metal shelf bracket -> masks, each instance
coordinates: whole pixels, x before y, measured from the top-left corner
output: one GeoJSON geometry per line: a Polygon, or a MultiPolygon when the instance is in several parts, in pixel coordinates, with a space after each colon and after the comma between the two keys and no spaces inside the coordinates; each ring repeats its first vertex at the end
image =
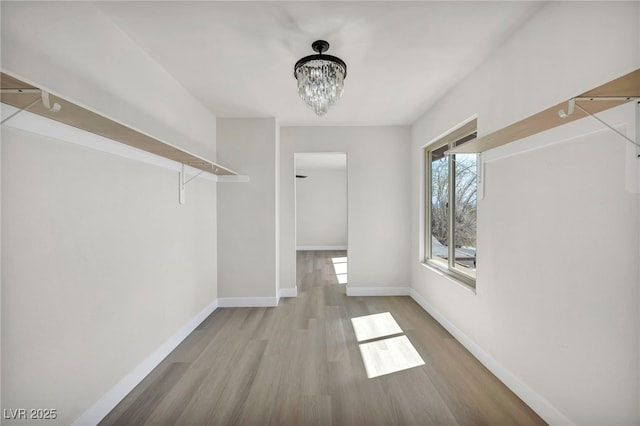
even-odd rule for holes
{"type": "Polygon", "coordinates": [[[52,106],[49,93],[43,90],[37,89],[1,89],[0,93],[4,94],[7,93],[15,94],[16,93],[40,93],[41,96],[33,101],[2,120],[0,124],[3,124],[20,113],[28,109],[34,105],[41,101],[44,107],[49,111],[55,113],[61,110],[61,105],[55,101],[52,106]]]}
{"type": "Polygon", "coordinates": [[[636,157],[640,158],[640,103],[636,103],[636,121],[635,125],[636,131],[636,139],[635,141],[619,131],[577,103],[580,101],[628,101],[640,99],[640,98],[631,96],[633,97],[579,97],[573,98],[568,101],[567,111],[561,108],[558,112],[559,117],[566,118],[573,114],[577,108],[589,116],[591,116],[602,124],[636,146],[636,157]]]}
{"type": "Polygon", "coordinates": [[[200,176],[205,171],[201,171],[188,179],[186,179],[185,170],[185,164],[182,164],[181,169],[179,173],[179,203],[183,206],[186,202],[186,185],[200,176]]]}

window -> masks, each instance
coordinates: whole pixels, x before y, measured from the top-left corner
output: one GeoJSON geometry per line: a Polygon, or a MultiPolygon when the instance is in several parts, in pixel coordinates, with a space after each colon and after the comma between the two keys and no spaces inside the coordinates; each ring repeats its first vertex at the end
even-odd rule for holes
{"type": "Polygon", "coordinates": [[[475,119],[425,148],[426,190],[425,205],[425,262],[442,270],[468,285],[475,287],[476,265],[477,184],[477,154],[445,155],[445,152],[476,137],[477,123],[475,119]]]}

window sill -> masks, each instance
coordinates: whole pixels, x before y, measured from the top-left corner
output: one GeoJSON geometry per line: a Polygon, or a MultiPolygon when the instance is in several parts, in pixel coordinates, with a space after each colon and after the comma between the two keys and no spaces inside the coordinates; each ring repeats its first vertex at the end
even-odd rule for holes
{"type": "Polygon", "coordinates": [[[466,280],[473,281],[470,279],[465,280],[465,279],[459,275],[428,261],[424,261],[420,263],[423,267],[445,278],[466,290],[474,294],[477,294],[476,287],[468,282],[466,280]]]}

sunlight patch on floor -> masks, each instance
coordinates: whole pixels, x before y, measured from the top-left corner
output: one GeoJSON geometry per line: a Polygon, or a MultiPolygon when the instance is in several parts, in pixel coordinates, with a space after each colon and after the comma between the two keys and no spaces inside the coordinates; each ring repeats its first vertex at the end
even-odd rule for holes
{"type": "Polygon", "coordinates": [[[425,363],[406,335],[387,337],[397,334],[404,333],[389,311],[359,317],[351,318],[352,325],[358,342],[373,340],[366,343],[359,344],[360,351],[368,378],[377,377],[426,364],[425,363]]]}
{"type": "Polygon", "coordinates": [[[347,272],[347,263],[334,263],[334,268],[336,275],[342,274],[346,274],[347,272]]]}
{"type": "Polygon", "coordinates": [[[331,259],[332,261],[335,273],[337,279],[339,284],[347,284],[347,257],[336,257],[331,259]]]}
{"type": "Polygon", "coordinates": [[[401,336],[385,339],[359,345],[365,368],[368,378],[372,378],[404,370],[426,364],[425,363],[407,337],[404,335],[401,336]]]}
{"type": "Polygon", "coordinates": [[[383,313],[375,314],[353,318],[351,320],[356,336],[358,342],[369,340],[392,335],[404,333],[393,317],[388,311],[383,313]]]}

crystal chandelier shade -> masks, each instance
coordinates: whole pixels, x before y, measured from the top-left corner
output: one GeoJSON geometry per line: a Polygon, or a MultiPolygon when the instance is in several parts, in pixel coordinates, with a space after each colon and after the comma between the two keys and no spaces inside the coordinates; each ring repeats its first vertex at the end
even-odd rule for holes
{"type": "Polygon", "coordinates": [[[294,67],[294,75],[298,83],[298,94],[315,112],[319,116],[324,115],[328,110],[342,95],[344,88],[344,79],[346,78],[347,70],[346,64],[339,58],[329,55],[321,54],[328,49],[329,45],[326,41],[319,40],[313,43],[312,47],[318,54],[305,57],[299,60],[294,67]]]}

